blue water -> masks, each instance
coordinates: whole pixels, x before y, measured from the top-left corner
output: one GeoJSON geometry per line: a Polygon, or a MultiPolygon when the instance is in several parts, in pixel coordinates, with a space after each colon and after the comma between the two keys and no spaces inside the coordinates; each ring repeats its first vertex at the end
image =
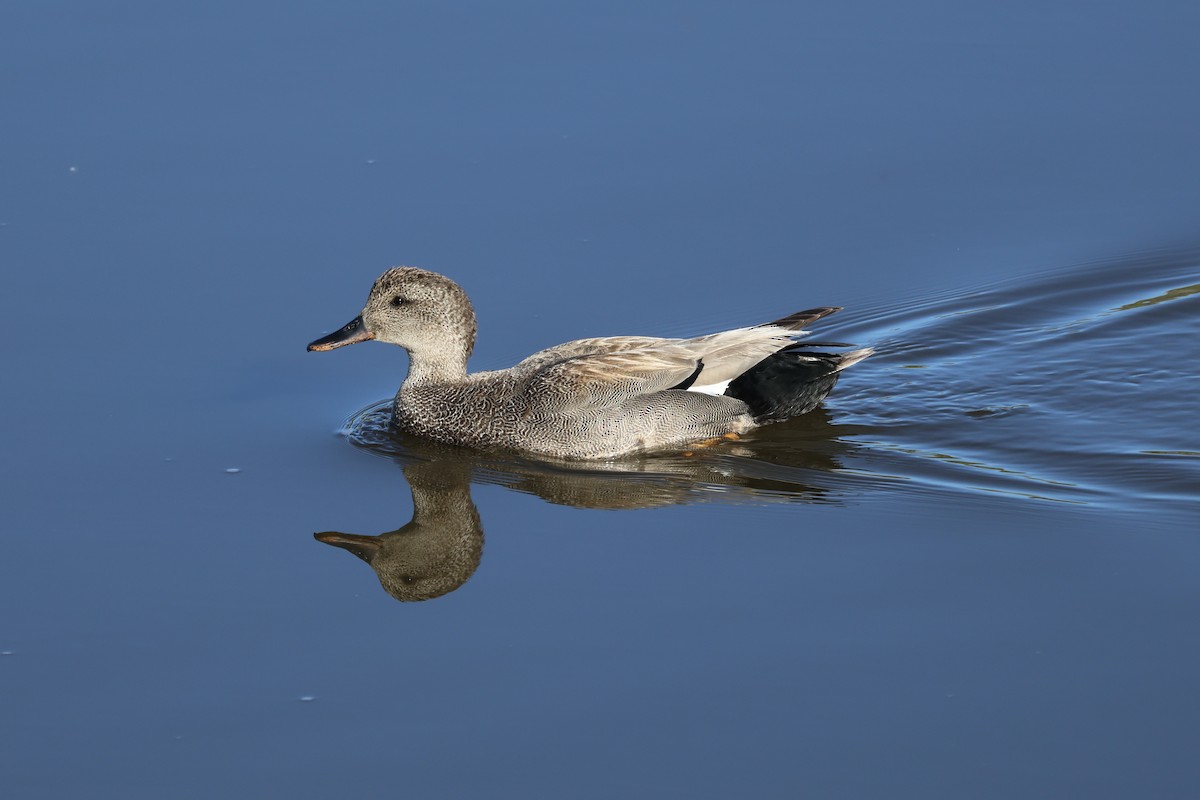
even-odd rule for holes
{"type": "Polygon", "coordinates": [[[0,312],[5,336],[0,593],[0,777],[6,797],[324,797],[409,793],[457,797],[1192,797],[1199,782],[1196,618],[1200,462],[1197,349],[1200,326],[1200,112],[1193,101],[1200,14],[1190,4],[844,4],[837,7],[522,3],[291,5],[10,2],[0,29],[5,124],[0,135],[0,312]],[[441,449],[389,434],[381,410],[407,368],[402,352],[373,342],[317,357],[302,346],[357,313],[376,274],[398,262],[438,270],[466,286],[481,316],[474,369],[506,366],[539,348],[586,335],[694,335],[828,303],[847,309],[819,324],[820,336],[877,347],[816,413],[711,451],[584,467],[441,449]],[[312,536],[378,535],[390,558],[370,565],[312,536]]]}

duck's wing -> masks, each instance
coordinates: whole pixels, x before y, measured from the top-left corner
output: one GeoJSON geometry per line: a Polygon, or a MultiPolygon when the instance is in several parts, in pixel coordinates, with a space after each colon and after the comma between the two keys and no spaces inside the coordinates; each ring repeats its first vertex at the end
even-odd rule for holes
{"type": "Polygon", "coordinates": [[[682,341],[681,345],[703,360],[704,368],[696,382],[697,386],[709,386],[733,379],[772,354],[794,343],[798,332],[765,326],[736,329],[682,341]]]}
{"type": "Polygon", "coordinates": [[[683,389],[690,385],[703,368],[703,363],[690,348],[668,343],[619,351],[578,355],[543,366],[535,371],[525,385],[525,393],[531,402],[557,409],[613,406],[637,396],[670,389],[683,389]]]}
{"type": "MultiPolygon", "coordinates": [[[[839,307],[820,307],[794,313],[766,324],[729,330],[688,339],[663,338],[640,336],[621,336],[580,339],[535,353],[515,366],[514,371],[533,376],[548,368],[584,357],[597,358],[608,355],[614,356],[611,362],[595,361],[596,370],[621,365],[650,365],[660,358],[673,359],[679,364],[690,363],[693,369],[701,367],[693,376],[690,369],[681,379],[660,388],[692,388],[709,393],[721,394],[726,383],[747,371],[772,354],[795,344],[796,339],[808,335],[803,326],[837,311],[839,307]],[[623,354],[628,355],[628,359],[614,358],[623,354]]],[[[592,369],[587,361],[577,366],[580,370],[592,369]]]]}
{"type": "Polygon", "coordinates": [[[564,360],[581,356],[623,352],[635,349],[648,348],[676,343],[683,340],[641,336],[613,336],[582,339],[572,341],[536,352],[515,365],[512,370],[522,372],[532,372],[564,360]]]}
{"type": "Polygon", "coordinates": [[[841,309],[837,307],[818,307],[794,313],[766,324],[729,330],[681,341],[681,345],[689,347],[703,359],[704,369],[697,378],[695,389],[711,393],[721,393],[726,383],[742,374],[776,352],[794,345],[797,339],[809,334],[803,327],[841,309]]]}

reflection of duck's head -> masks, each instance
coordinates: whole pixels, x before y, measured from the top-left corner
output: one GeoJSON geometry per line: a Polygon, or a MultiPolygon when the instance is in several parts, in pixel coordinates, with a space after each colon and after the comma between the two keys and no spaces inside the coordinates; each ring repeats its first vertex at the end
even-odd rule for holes
{"type": "Polygon", "coordinates": [[[314,534],[317,540],[345,549],[368,563],[376,573],[384,589],[397,600],[412,601],[434,598],[457,589],[473,574],[482,557],[483,534],[479,516],[469,494],[469,473],[464,473],[460,465],[442,463],[414,463],[404,469],[413,493],[414,519],[400,529],[375,536],[328,532],[314,534]]]}

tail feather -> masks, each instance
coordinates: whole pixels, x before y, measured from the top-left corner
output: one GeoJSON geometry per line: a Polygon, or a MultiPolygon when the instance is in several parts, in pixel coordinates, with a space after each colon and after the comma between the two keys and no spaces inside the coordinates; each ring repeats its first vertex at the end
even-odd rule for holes
{"type": "Polygon", "coordinates": [[[746,402],[756,422],[763,424],[786,420],[811,411],[828,395],[836,383],[841,370],[866,358],[874,352],[870,347],[844,353],[811,352],[805,344],[798,344],[770,356],[730,382],[724,394],[746,402]]]}
{"type": "Polygon", "coordinates": [[[842,310],[842,307],[818,307],[806,310],[799,311],[759,327],[773,326],[793,330],[800,330],[815,321],[842,310]]]}
{"type": "Polygon", "coordinates": [[[861,361],[871,356],[875,352],[873,348],[867,347],[840,354],[836,370],[840,371],[861,361]]]}

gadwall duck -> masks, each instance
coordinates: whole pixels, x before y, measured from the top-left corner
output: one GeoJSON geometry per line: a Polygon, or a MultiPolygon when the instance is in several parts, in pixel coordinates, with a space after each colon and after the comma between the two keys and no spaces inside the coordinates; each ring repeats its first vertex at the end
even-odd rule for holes
{"type": "Polygon", "coordinates": [[[393,422],[400,429],[444,443],[479,448],[506,448],[563,459],[604,459],[657,450],[688,450],[739,436],[761,425],[788,419],[810,411],[830,392],[841,370],[871,355],[869,347],[842,353],[812,352],[812,346],[839,346],[797,342],[804,326],[841,309],[824,306],[791,314],[773,322],[686,339],[624,336],[576,340],[537,352],[509,369],[468,374],[467,365],[477,331],[474,309],[462,288],[443,275],[408,266],[387,270],[373,286],[362,313],[344,327],[307,345],[309,351],[323,351],[371,339],[399,345],[410,353],[409,371],[393,402],[393,422]]]}

